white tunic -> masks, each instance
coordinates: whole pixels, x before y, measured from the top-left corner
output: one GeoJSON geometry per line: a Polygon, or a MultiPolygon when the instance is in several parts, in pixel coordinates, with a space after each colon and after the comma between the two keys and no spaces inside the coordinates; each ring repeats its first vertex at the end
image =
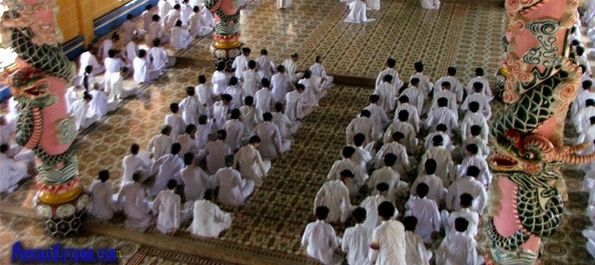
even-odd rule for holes
{"type": "Polygon", "coordinates": [[[184,134],[186,126],[186,124],[181,116],[176,114],[176,113],[165,115],[164,124],[170,125],[172,128],[171,132],[170,137],[172,140],[172,142],[175,142],[179,135],[180,135],[184,134]]]}
{"type": "MultiPolygon", "coordinates": [[[[334,77],[329,75],[328,76],[324,66],[320,63],[316,63],[309,68],[309,69],[312,73],[313,76],[316,76],[322,79],[321,82],[321,87],[324,89],[334,86],[333,81],[334,81],[334,77]]],[[[327,91],[323,90],[321,95],[319,95],[319,99],[323,97],[326,93],[326,92],[327,91]]]]}
{"type": "Polygon", "coordinates": [[[289,7],[289,6],[291,2],[290,0],[278,0],[276,1],[277,3],[277,8],[280,9],[286,8],[289,7]]]}
{"type": "Polygon", "coordinates": [[[480,107],[479,108],[479,113],[483,114],[484,117],[489,120],[492,114],[490,105],[489,100],[485,95],[477,93],[475,93],[468,96],[467,97],[461,106],[461,110],[465,112],[469,112],[468,110],[468,106],[470,102],[475,102],[479,103],[480,107]]]}
{"type": "Polygon", "coordinates": [[[434,109],[438,108],[437,100],[441,98],[445,98],[449,101],[447,107],[453,111],[457,117],[458,120],[458,112],[457,95],[450,90],[441,90],[434,94],[434,97],[431,106],[430,111],[434,110],[434,109]]]}
{"type": "Polygon", "coordinates": [[[370,142],[379,140],[381,132],[378,132],[376,127],[374,123],[370,118],[366,117],[355,117],[349,124],[346,129],[346,144],[353,144],[353,138],[356,134],[360,133],[365,135],[366,139],[363,144],[365,145],[370,142]]]}
{"type": "MultiPolygon", "coordinates": [[[[456,77],[452,76],[444,76],[437,80],[435,84],[434,95],[438,94],[437,93],[437,92],[442,91],[442,83],[447,82],[451,83],[450,84],[450,91],[454,93],[456,96],[456,101],[460,103],[462,100],[463,94],[464,94],[462,85],[456,77]]],[[[437,0],[428,0],[431,1],[439,1],[437,0]]]]}
{"type": "Polygon", "coordinates": [[[149,26],[152,22],[152,17],[154,14],[155,13],[151,10],[146,10],[142,12],[140,16],[142,21],[143,21],[143,28],[145,32],[148,32],[149,28],[149,26]]]}
{"type": "Polygon", "coordinates": [[[257,70],[261,78],[266,78],[270,80],[272,76],[276,71],[275,70],[275,65],[273,61],[267,56],[265,55],[261,55],[260,57],[255,60],[257,64],[257,70]]]}
{"type": "Polygon", "coordinates": [[[440,5],[440,1],[438,0],[422,0],[421,3],[422,3],[422,7],[426,9],[439,9],[440,5]]]}
{"type": "Polygon", "coordinates": [[[182,160],[186,153],[191,153],[195,155],[195,156],[199,154],[200,149],[199,151],[198,145],[196,139],[192,138],[189,134],[183,134],[179,136],[178,135],[177,141],[181,146],[180,152],[178,154],[182,160]]]}
{"type": "Polygon", "coordinates": [[[455,227],[455,220],[458,218],[464,218],[470,223],[465,233],[474,238],[477,234],[477,230],[480,220],[479,214],[477,212],[473,211],[468,208],[464,208],[457,211],[451,213],[448,217],[446,230],[447,234],[456,232],[455,227]]]}
{"type": "Polygon", "coordinates": [[[194,202],[194,217],[192,223],[188,229],[190,233],[198,236],[210,238],[218,238],[219,234],[231,226],[232,218],[231,214],[224,212],[215,204],[210,201],[201,199],[194,202]]]}
{"type": "Polygon", "coordinates": [[[157,222],[157,228],[160,232],[165,233],[170,233],[175,230],[179,228],[181,219],[181,213],[180,209],[181,205],[181,199],[179,195],[175,194],[173,190],[164,190],[159,193],[155,199],[153,204],[152,209],[154,213],[158,213],[157,222]]]}
{"type": "Polygon", "coordinates": [[[172,4],[169,1],[165,0],[161,0],[163,1],[159,1],[158,5],[159,15],[162,19],[170,12],[173,8],[172,4]]]}
{"type": "Polygon", "coordinates": [[[173,28],[175,24],[175,22],[181,18],[181,12],[177,10],[173,9],[169,11],[165,17],[162,17],[164,22],[164,30],[167,32],[169,32],[171,28],[173,28]]]}
{"type": "Polygon", "coordinates": [[[259,151],[253,145],[249,144],[238,150],[234,157],[234,168],[239,168],[239,171],[243,177],[254,181],[256,187],[260,187],[263,183],[263,179],[271,168],[271,161],[263,161],[259,151]]]}
{"type": "Polygon", "coordinates": [[[361,202],[360,207],[366,208],[366,217],[365,221],[363,225],[366,228],[370,231],[372,231],[381,224],[382,220],[380,218],[378,214],[378,207],[382,202],[386,201],[393,202],[383,196],[378,194],[376,195],[372,195],[367,197],[361,202]]]}
{"type": "Polygon", "coordinates": [[[155,70],[159,70],[160,71],[165,69],[168,63],[168,56],[167,52],[164,48],[160,47],[152,47],[149,51],[147,57],[150,62],[151,62],[151,68],[155,70]]]}
{"type": "Polygon", "coordinates": [[[467,87],[466,87],[468,95],[470,95],[476,93],[474,90],[473,85],[475,82],[479,82],[483,84],[483,88],[481,94],[482,94],[487,97],[490,102],[493,98],[493,95],[489,82],[485,77],[481,76],[477,76],[477,77],[472,78],[468,83],[467,87]]]}
{"type": "Polygon", "coordinates": [[[244,133],[244,124],[240,121],[236,119],[230,119],[229,121],[228,119],[222,129],[226,131],[227,135],[226,142],[230,147],[232,151],[234,151],[240,148],[242,141],[244,133]]]}
{"type": "Polygon", "coordinates": [[[296,90],[293,91],[288,93],[287,93],[285,98],[286,102],[285,112],[288,117],[291,121],[295,122],[304,118],[302,110],[302,94],[301,94],[296,90]]]}
{"type": "Polygon", "coordinates": [[[24,178],[28,177],[27,171],[27,167],[25,163],[19,162],[14,159],[9,157],[2,153],[0,153],[0,192],[10,191],[18,182],[24,178]]]}
{"type": "Polygon", "coordinates": [[[278,126],[282,139],[291,140],[292,136],[297,130],[299,126],[299,125],[294,123],[289,119],[287,115],[281,112],[274,112],[272,113],[273,117],[273,123],[274,123],[278,126]]]}
{"type": "Polygon", "coordinates": [[[419,72],[410,76],[410,80],[414,78],[418,78],[420,80],[419,83],[420,95],[422,95],[424,100],[428,97],[429,93],[433,91],[434,87],[434,86],[430,80],[429,77],[425,76],[423,73],[419,72]]]}
{"type": "Polygon", "coordinates": [[[366,9],[367,9],[366,5],[363,1],[359,1],[358,0],[350,2],[349,1],[348,5],[351,11],[347,17],[344,21],[344,22],[353,23],[371,22],[375,20],[373,19],[368,19],[366,15],[366,9]]]}
{"type": "Polygon", "coordinates": [[[155,178],[155,182],[153,186],[149,190],[149,194],[153,196],[157,195],[161,191],[165,189],[169,180],[174,179],[180,182],[180,171],[184,168],[184,164],[183,160],[176,155],[170,153],[163,156],[154,162],[152,172],[158,172],[155,178]]]}
{"type": "Polygon", "coordinates": [[[220,186],[219,190],[218,201],[221,203],[230,205],[235,206],[240,206],[245,204],[245,200],[252,192],[254,188],[254,182],[250,180],[246,180],[241,178],[241,174],[236,170],[230,167],[226,167],[218,170],[215,176],[219,182],[220,186]]]}
{"type": "Polygon", "coordinates": [[[332,166],[327,176],[327,179],[332,180],[340,180],[340,173],[344,170],[348,170],[355,175],[354,176],[350,186],[348,187],[351,195],[355,197],[358,193],[360,188],[368,178],[367,172],[364,172],[359,164],[351,159],[343,158],[343,159],[335,161],[332,166]]]}
{"type": "Polygon", "coordinates": [[[125,54],[128,61],[128,64],[132,64],[133,66],[134,60],[138,54],[138,50],[139,50],[138,46],[135,42],[131,41],[129,41],[126,45],[125,54]]]}
{"type": "Polygon", "coordinates": [[[404,90],[399,96],[407,96],[409,100],[409,103],[416,107],[417,109],[418,114],[421,114],[423,110],[424,96],[420,93],[420,89],[416,87],[412,86],[410,86],[404,90]]]}
{"type": "Polygon", "coordinates": [[[351,211],[351,206],[349,194],[349,189],[344,184],[341,180],[328,180],[320,189],[316,195],[313,209],[315,214],[316,207],[320,206],[324,206],[328,207],[330,211],[327,220],[330,222],[340,223],[344,223],[350,215],[351,211]]]}
{"type": "Polygon", "coordinates": [[[127,65],[119,58],[111,58],[109,57],[104,60],[104,64],[106,68],[105,74],[104,77],[105,80],[108,80],[111,75],[120,71],[121,67],[123,67],[127,65]]]}
{"type": "Polygon", "coordinates": [[[117,102],[117,99],[124,99],[131,96],[136,95],[138,89],[134,87],[124,87],[124,77],[118,72],[112,74],[108,81],[106,83],[106,90],[110,95],[110,99],[117,102]]]}
{"type": "Polygon", "coordinates": [[[406,148],[408,154],[414,154],[417,150],[418,141],[416,137],[416,132],[414,126],[407,122],[395,121],[387,128],[383,138],[384,143],[388,143],[393,141],[392,134],[396,132],[401,132],[406,136],[401,141],[406,148]]]}
{"type": "Polygon", "coordinates": [[[480,138],[487,141],[489,133],[489,127],[486,118],[480,114],[471,112],[466,114],[463,120],[460,125],[460,129],[461,133],[462,141],[465,141],[467,137],[472,137],[471,132],[471,127],[478,124],[482,129],[480,136],[480,138]]]}
{"type": "Polygon", "coordinates": [[[389,221],[384,221],[376,228],[374,230],[372,234],[372,239],[370,245],[369,260],[370,264],[383,265],[401,265],[406,264],[406,250],[405,233],[403,224],[395,220],[387,220],[389,221]]]}
{"type": "Polygon", "coordinates": [[[386,68],[379,73],[376,80],[375,86],[377,87],[384,82],[383,79],[385,75],[391,75],[393,78],[391,83],[394,89],[395,93],[395,95],[398,95],[398,90],[403,86],[403,82],[399,77],[399,73],[395,70],[392,68],[386,68]]]}
{"type": "Polygon", "coordinates": [[[193,124],[198,124],[198,117],[200,113],[200,107],[201,105],[198,96],[194,95],[195,96],[189,96],[182,100],[179,105],[179,109],[182,113],[182,116],[184,121],[186,125],[193,124]]]}
{"type": "Polygon", "coordinates": [[[423,173],[426,160],[430,159],[434,159],[440,167],[437,167],[435,174],[441,178],[445,186],[448,186],[452,181],[456,175],[450,151],[446,149],[442,146],[433,146],[426,150],[426,151],[422,157],[418,167],[419,174],[423,173]]]}
{"type": "Polygon", "coordinates": [[[471,136],[465,140],[461,146],[461,153],[467,154],[465,149],[467,145],[472,144],[473,144],[477,145],[479,149],[478,151],[478,155],[483,156],[485,159],[490,153],[490,147],[489,149],[487,140],[485,140],[479,137],[475,136],[471,136]]]}
{"type": "MultiPolygon", "coordinates": [[[[79,98],[77,94],[77,90],[75,86],[70,86],[67,91],[65,97],[66,102],[67,106],[67,110],[70,111],[71,107],[75,101],[79,98]]],[[[0,143],[7,143],[9,142],[0,141],[0,143]]]]}
{"type": "Polygon", "coordinates": [[[478,258],[476,248],[477,243],[473,238],[469,236],[464,233],[459,232],[455,232],[444,239],[440,245],[436,252],[436,258],[437,264],[452,265],[460,265],[462,264],[471,265],[482,264],[477,262],[478,258]]]}
{"type": "Polygon", "coordinates": [[[207,172],[211,174],[215,174],[220,169],[225,167],[225,156],[233,154],[230,146],[226,143],[220,140],[215,141],[210,141],[206,144],[205,151],[207,168],[207,172]]]}
{"type": "Polygon", "coordinates": [[[261,79],[259,75],[255,70],[251,69],[248,69],[244,71],[242,75],[243,85],[244,94],[247,96],[254,96],[257,90],[259,89],[260,85],[260,81],[261,79]]]}
{"type": "Polygon", "coordinates": [[[407,121],[407,122],[411,124],[415,130],[416,133],[419,133],[420,127],[419,114],[417,110],[417,107],[408,103],[401,103],[395,110],[395,117],[394,121],[398,121],[398,113],[403,110],[405,110],[409,113],[409,117],[407,121]]]}
{"type": "Polygon", "coordinates": [[[454,130],[455,131],[458,127],[458,119],[456,114],[450,109],[446,107],[439,107],[429,112],[428,117],[425,124],[427,129],[428,127],[431,132],[435,131],[435,125],[442,123],[446,125],[448,129],[447,131],[450,136],[454,130]]]}
{"type": "Polygon", "coordinates": [[[133,76],[134,81],[138,84],[145,83],[158,78],[161,73],[159,72],[161,71],[154,71],[150,70],[150,65],[146,58],[142,58],[138,57],[134,59],[133,64],[134,71],[133,76]]]}
{"type": "Polygon", "coordinates": [[[195,13],[193,13],[190,15],[188,23],[189,23],[189,33],[193,36],[197,37],[200,36],[204,36],[211,32],[214,29],[207,24],[203,23],[204,19],[202,18],[202,14],[199,12],[195,13]]]}
{"type": "Polygon", "coordinates": [[[394,86],[390,83],[386,82],[382,82],[376,86],[374,93],[380,97],[380,101],[379,102],[385,112],[390,112],[394,110],[395,106],[395,90],[394,86]]]}
{"type": "Polygon", "coordinates": [[[302,246],[306,246],[306,253],[310,256],[320,261],[325,264],[334,264],[333,256],[335,249],[340,246],[339,239],[336,235],[334,228],[330,225],[321,220],[317,220],[316,222],[310,223],[306,226],[301,242],[302,246]]]}
{"type": "Polygon", "coordinates": [[[486,186],[492,183],[492,175],[489,168],[485,158],[482,156],[477,154],[465,158],[460,165],[458,175],[460,177],[465,177],[467,172],[467,168],[470,166],[477,166],[480,170],[480,174],[478,180],[486,186]]]}
{"type": "Polygon", "coordinates": [[[425,243],[431,243],[432,239],[432,232],[440,232],[441,222],[441,217],[436,202],[430,199],[426,198],[420,198],[416,196],[411,196],[407,202],[405,206],[407,210],[406,216],[413,216],[417,218],[418,222],[415,232],[421,237],[425,243]]]}
{"type": "Polygon", "coordinates": [[[214,103],[214,96],[213,87],[209,85],[205,84],[201,84],[195,87],[196,94],[198,95],[198,97],[201,105],[206,109],[207,113],[203,113],[208,115],[208,117],[212,117],[212,107],[214,103]]]}
{"type": "Polygon", "coordinates": [[[99,115],[95,114],[90,111],[90,104],[85,101],[85,100],[81,98],[73,103],[71,110],[70,109],[70,114],[74,119],[75,128],[79,130],[84,129],[90,126],[101,118],[99,115]]]}
{"type": "Polygon", "coordinates": [[[277,125],[269,121],[266,121],[261,123],[257,124],[252,133],[252,135],[256,135],[261,138],[261,142],[258,148],[263,158],[268,160],[276,158],[280,156],[289,149],[291,143],[289,141],[283,140],[279,131],[277,125]]]}
{"type": "Polygon", "coordinates": [[[387,154],[391,153],[396,155],[397,159],[396,163],[391,168],[400,174],[400,175],[404,175],[411,170],[411,166],[410,161],[408,156],[406,147],[400,143],[394,141],[389,143],[385,143],[381,148],[376,154],[375,163],[375,167],[378,168],[385,166],[384,162],[384,158],[387,154]]]}
{"type": "Polygon", "coordinates": [[[171,147],[173,143],[173,142],[172,138],[168,136],[163,134],[158,134],[160,135],[155,135],[149,142],[148,147],[147,145],[147,150],[153,154],[153,158],[154,160],[158,160],[160,158],[164,155],[170,153],[171,147]]]}
{"type": "Polygon", "coordinates": [[[244,125],[244,133],[243,133],[245,137],[249,137],[252,132],[254,129],[257,123],[257,117],[258,113],[255,107],[253,106],[249,106],[245,105],[241,107],[240,108],[241,116],[241,120],[244,125]]]}
{"type": "Polygon", "coordinates": [[[191,4],[182,3],[181,6],[181,11],[180,20],[182,21],[183,25],[188,25],[189,18],[193,13],[193,6],[189,5],[191,4]]]}
{"type": "Polygon", "coordinates": [[[259,90],[256,92],[254,97],[255,101],[255,107],[257,111],[257,120],[262,121],[263,119],[263,114],[268,112],[271,113],[275,103],[273,96],[273,93],[268,89],[270,88],[263,87],[263,88],[259,90]]]}
{"type": "Polygon", "coordinates": [[[276,103],[278,102],[285,103],[285,97],[288,92],[290,88],[293,88],[293,84],[290,77],[285,73],[279,73],[281,72],[274,74],[271,79],[271,87],[274,99],[276,103]]]}
{"type": "Polygon", "coordinates": [[[108,58],[109,50],[113,49],[114,47],[114,43],[110,38],[106,38],[101,44],[98,50],[98,53],[103,61],[107,58],[108,58]]]}
{"type": "Polygon", "coordinates": [[[411,186],[410,194],[413,195],[416,193],[417,186],[421,183],[425,183],[429,187],[429,191],[425,198],[427,198],[434,201],[438,206],[443,201],[447,191],[443,184],[442,180],[434,174],[430,175],[426,174],[422,174],[417,177],[411,186]]]}
{"type": "Polygon", "coordinates": [[[137,182],[133,182],[125,185],[120,191],[118,195],[118,203],[123,209],[125,215],[127,219],[126,224],[127,227],[136,229],[137,228],[143,228],[149,225],[151,221],[151,216],[149,215],[150,209],[148,203],[144,200],[145,196],[145,191],[141,184],[137,182]]]}
{"type": "Polygon", "coordinates": [[[379,10],[380,8],[380,0],[366,0],[366,5],[368,10],[379,10]]]}
{"type": "Polygon", "coordinates": [[[230,115],[230,111],[231,111],[229,107],[230,104],[225,105],[221,99],[213,104],[213,119],[215,119],[215,124],[217,128],[218,129],[222,129],[225,123],[230,115]]]}
{"type": "Polygon", "coordinates": [[[134,172],[140,169],[142,169],[146,171],[150,169],[151,164],[147,161],[137,155],[131,154],[126,156],[125,156],[122,162],[122,166],[124,170],[123,172],[121,186],[123,187],[126,183],[131,182],[133,181],[132,176],[134,172]]]}
{"type": "Polygon", "coordinates": [[[209,187],[210,179],[208,175],[198,166],[190,165],[181,170],[181,174],[180,172],[182,182],[184,185],[184,193],[186,201],[202,200],[206,191],[209,187]]]}
{"type": "Polygon", "coordinates": [[[473,210],[481,214],[482,214],[485,208],[488,199],[486,191],[482,183],[476,180],[472,177],[465,177],[463,178],[458,178],[448,189],[446,204],[447,208],[453,210],[457,211],[461,209],[460,204],[460,196],[464,193],[468,193],[474,198],[473,203],[473,210]]]}
{"type": "Polygon", "coordinates": [[[214,130],[214,124],[212,119],[208,119],[206,124],[198,124],[197,127],[197,131],[195,137],[196,142],[198,146],[198,150],[204,150],[209,140],[209,136],[214,130]]]}
{"type": "Polygon", "coordinates": [[[81,54],[79,58],[79,71],[78,75],[81,76],[85,74],[85,70],[86,66],[90,65],[93,66],[93,74],[98,74],[102,73],[105,69],[102,64],[99,63],[96,58],[90,51],[86,51],[81,54]]]}
{"type": "Polygon", "coordinates": [[[114,212],[118,210],[114,203],[111,182],[103,182],[99,180],[95,180],[91,186],[91,197],[93,198],[93,202],[92,206],[89,211],[92,216],[96,219],[102,221],[112,219],[114,212]]]}
{"type": "Polygon", "coordinates": [[[297,69],[297,65],[293,59],[287,59],[281,64],[285,67],[285,71],[289,77],[291,81],[291,82],[295,82],[299,80],[299,78],[297,74],[296,73],[297,69]]]}
{"type": "Polygon", "coordinates": [[[429,265],[429,261],[432,256],[431,251],[427,250],[423,241],[421,237],[411,231],[405,231],[405,235],[406,247],[407,251],[406,256],[407,264],[425,265],[429,265]]]}
{"type": "Polygon", "coordinates": [[[235,75],[238,79],[242,78],[242,75],[245,70],[249,68],[248,67],[249,58],[243,54],[242,54],[234,58],[232,65],[232,69],[235,69],[235,75]]]}
{"type": "Polygon", "coordinates": [[[318,99],[316,96],[316,92],[317,94],[320,90],[320,83],[316,82],[312,77],[307,79],[303,78],[298,81],[299,84],[304,84],[305,88],[302,94],[302,98],[303,102],[301,103],[305,106],[312,107],[317,107],[318,105],[318,99]]]}
{"type": "Polygon", "coordinates": [[[176,50],[186,49],[193,39],[188,30],[184,28],[175,26],[176,27],[171,28],[170,32],[171,34],[171,42],[170,44],[173,49],[176,50]]]}
{"type": "Polygon", "coordinates": [[[133,40],[132,39],[136,31],[136,24],[134,21],[130,20],[126,20],[122,25],[121,27],[122,43],[128,43],[133,40]]]}
{"type": "Polygon", "coordinates": [[[575,126],[576,132],[580,133],[590,127],[590,117],[595,116],[595,107],[591,106],[579,110],[576,116],[573,116],[573,121],[575,126]]]}
{"type": "Polygon", "coordinates": [[[211,82],[213,86],[213,90],[216,95],[221,95],[225,89],[228,85],[230,77],[225,71],[215,71],[213,74],[211,82]]]}
{"type": "MultiPolygon", "coordinates": [[[[363,225],[358,223],[353,227],[347,228],[345,231],[342,239],[341,248],[343,252],[347,253],[347,258],[348,264],[352,265],[363,264],[367,264],[369,246],[368,246],[371,235],[372,230],[363,225]]],[[[370,217],[369,211],[367,214],[367,218],[370,217]]]]}

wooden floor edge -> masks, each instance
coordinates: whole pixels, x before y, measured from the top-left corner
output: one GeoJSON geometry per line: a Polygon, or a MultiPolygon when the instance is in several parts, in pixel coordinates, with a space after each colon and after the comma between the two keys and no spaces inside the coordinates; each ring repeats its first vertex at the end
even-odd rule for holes
{"type": "MultiPolygon", "coordinates": [[[[281,258],[255,254],[238,250],[224,248],[201,242],[159,234],[150,234],[119,227],[110,226],[109,224],[95,222],[87,220],[85,223],[86,230],[93,234],[115,238],[134,242],[143,245],[180,253],[187,255],[196,256],[223,262],[238,264],[254,265],[265,264],[285,264],[289,265],[306,264],[281,258]]],[[[0,202],[0,214],[6,214],[30,219],[43,220],[43,217],[37,214],[34,209],[9,204],[4,202],[0,202]]],[[[311,265],[311,262],[306,263],[311,265]]],[[[225,243],[234,244],[229,242],[225,243]]]]}

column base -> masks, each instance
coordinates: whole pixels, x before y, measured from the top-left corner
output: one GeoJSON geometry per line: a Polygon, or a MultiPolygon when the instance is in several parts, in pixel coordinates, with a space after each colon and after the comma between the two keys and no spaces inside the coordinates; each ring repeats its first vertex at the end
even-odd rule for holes
{"type": "Polygon", "coordinates": [[[240,45],[235,47],[227,48],[229,47],[221,48],[220,48],[213,44],[210,49],[213,55],[213,57],[215,68],[221,62],[225,62],[228,70],[232,69],[232,64],[234,60],[237,56],[241,55],[241,50],[244,45],[243,43],[240,43],[240,45]]]}
{"type": "Polygon", "coordinates": [[[86,194],[82,194],[71,201],[62,204],[52,205],[43,203],[38,201],[35,203],[35,207],[38,213],[45,218],[46,233],[55,238],[65,238],[78,236],[82,232],[84,228],[83,224],[86,219],[86,213],[85,209],[90,200],[89,196],[86,194]]]}

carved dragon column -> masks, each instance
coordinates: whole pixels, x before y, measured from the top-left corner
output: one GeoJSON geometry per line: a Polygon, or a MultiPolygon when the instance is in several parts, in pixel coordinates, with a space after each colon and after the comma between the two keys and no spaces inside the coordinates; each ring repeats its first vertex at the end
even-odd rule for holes
{"type": "Polygon", "coordinates": [[[37,212],[46,218],[46,228],[51,235],[57,237],[66,237],[78,235],[85,217],[85,208],[89,201],[89,196],[83,193],[83,188],[78,175],[78,166],[76,152],[72,143],[78,132],[68,114],[64,97],[67,87],[72,82],[73,71],[71,64],[63,53],[61,46],[62,36],[55,19],[58,9],[56,0],[4,0],[5,11],[0,21],[0,27],[2,31],[2,40],[5,47],[11,47],[18,55],[16,63],[0,72],[0,82],[10,86],[12,95],[18,103],[17,107],[20,112],[20,117],[17,126],[16,140],[18,144],[34,151],[41,163],[35,181],[38,191],[34,200],[37,212]]]}
{"type": "Polygon", "coordinates": [[[226,62],[228,70],[230,71],[234,58],[241,54],[242,43],[240,41],[240,10],[244,7],[240,7],[240,0],[205,0],[205,6],[214,14],[214,32],[213,34],[215,42],[211,47],[211,52],[213,53],[215,66],[220,62],[226,62]]]}

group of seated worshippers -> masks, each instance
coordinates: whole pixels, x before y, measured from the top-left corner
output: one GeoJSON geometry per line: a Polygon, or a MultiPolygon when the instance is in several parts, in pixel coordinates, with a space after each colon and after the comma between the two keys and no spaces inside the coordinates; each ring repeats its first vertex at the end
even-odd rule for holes
{"type": "Polygon", "coordinates": [[[447,75],[437,80],[435,84],[423,73],[424,66],[420,61],[414,64],[415,72],[405,87],[395,68],[396,59],[387,59],[387,67],[378,74],[375,91],[369,98],[371,102],[348,125],[346,131],[346,145],[341,152],[341,158],[332,165],[326,182],[316,194],[313,211],[319,220],[306,226],[302,241],[308,255],[326,264],[341,264],[345,253],[348,264],[385,264],[385,260],[398,261],[394,264],[428,264],[433,256],[437,264],[482,264],[476,250],[477,227],[486,207],[487,199],[486,189],[491,185],[492,177],[485,158],[491,152],[486,142],[489,130],[487,121],[491,115],[490,102],[493,97],[482,67],[475,69],[475,76],[464,87],[456,76],[456,68],[448,67],[447,75]],[[446,235],[439,247],[433,251],[426,248],[442,231],[446,235]],[[336,237],[333,225],[352,224],[356,225],[346,229],[343,238],[336,237]],[[363,197],[359,206],[350,203],[363,197]],[[394,112],[394,120],[390,121],[387,116],[394,112]],[[405,210],[400,216],[398,208],[405,210]]]}
{"type": "Polygon", "coordinates": [[[290,148],[292,137],[304,117],[316,106],[328,87],[332,87],[332,77],[327,75],[319,57],[316,64],[302,73],[296,71],[295,64],[299,56],[295,53],[282,65],[275,67],[266,56],[266,49],[258,62],[266,62],[270,72],[255,66],[256,61],[248,60],[249,49],[244,49],[247,65],[237,59],[232,73],[240,73],[241,78],[228,74],[223,62],[213,76],[213,84],[208,84],[205,75],[198,76],[198,87],[186,87],[187,97],[180,102],[170,104],[171,113],[166,116],[161,131],[150,140],[146,152],[141,151],[139,145],[133,144],[130,149],[130,154],[123,159],[122,166],[124,170],[121,187],[116,200],[112,197],[108,171],[100,171],[99,178],[91,187],[93,202],[90,214],[100,220],[112,219],[114,212],[122,210],[127,219],[126,226],[130,228],[144,229],[154,220],[162,233],[175,233],[184,221],[194,217],[188,231],[201,237],[217,237],[220,232],[231,226],[231,214],[222,212],[214,201],[215,196],[218,204],[242,207],[255,188],[262,185],[271,166],[271,160],[279,158],[290,148]],[[324,73],[324,78],[313,73],[324,73]],[[292,72],[286,72],[284,64],[292,72]],[[220,82],[219,78],[226,78],[225,82],[220,82]],[[175,192],[181,190],[182,197],[175,192]]]}
{"type": "Polygon", "coordinates": [[[16,107],[16,103],[12,97],[9,101],[9,113],[5,115],[0,115],[0,193],[12,193],[18,186],[19,182],[30,177],[35,170],[35,164],[36,156],[34,152],[21,146],[17,145],[12,137],[16,131],[16,122],[18,121],[20,114],[16,107]]]}

